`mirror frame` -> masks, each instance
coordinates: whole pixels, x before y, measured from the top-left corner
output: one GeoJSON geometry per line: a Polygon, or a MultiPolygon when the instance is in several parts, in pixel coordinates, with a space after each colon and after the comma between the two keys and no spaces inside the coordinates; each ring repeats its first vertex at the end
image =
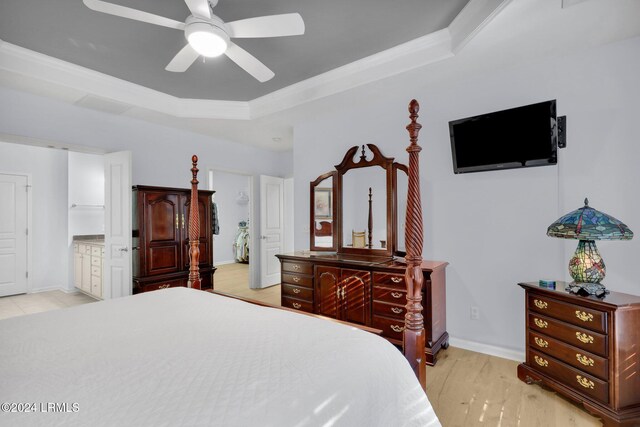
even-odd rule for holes
{"type": "Polygon", "coordinates": [[[310,251],[320,251],[337,252],[337,246],[336,233],[338,229],[340,229],[337,215],[338,209],[337,205],[341,202],[341,196],[337,198],[338,192],[337,179],[338,171],[333,171],[321,175],[310,183],[310,251]],[[327,178],[332,178],[332,208],[332,244],[330,247],[324,246],[315,246],[315,188],[327,178]]]}
{"type": "Polygon", "coordinates": [[[405,252],[397,251],[398,241],[398,218],[397,177],[398,171],[404,171],[408,176],[408,166],[395,162],[394,158],[384,156],[375,144],[365,144],[373,156],[371,160],[366,159],[365,145],[351,147],[346,153],[341,163],[335,166],[335,170],[321,175],[310,183],[310,250],[321,252],[335,252],[339,254],[348,254],[383,257],[404,256],[405,252]],[[344,174],[350,170],[367,167],[381,167],[386,171],[387,231],[387,249],[377,249],[345,247],[343,243],[342,216],[342,179],[344,174]],[[315,247],[315,188],[323,181],[329,177],[333,178],[332,187],[333,197],[332,212],[333,218],[332,247],[315,247]],[[358,161],[353,160],[359,149],[361,153],[358,161]]]}

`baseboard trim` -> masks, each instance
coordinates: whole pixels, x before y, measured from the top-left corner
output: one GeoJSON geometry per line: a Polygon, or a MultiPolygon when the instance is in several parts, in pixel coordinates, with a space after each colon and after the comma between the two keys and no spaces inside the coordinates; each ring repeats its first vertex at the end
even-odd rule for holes
{"type": "Polygon", "coordinates": [[[226,261],[214,262],[214,265],[217,266],[230,264],[234,264],[237,262],[234,260],[228,260],[226,261]]]}
{"type": "Polygon", "coordinates": [[[525,353],[523,352],[497,346],[451,337],[448,342],[452,346],[464,349],[489,355],[503,358],[520,362],[525,362],[525,353]]]}
{"type": "Polygon", "coordinates": [[[70,290],[62,287],[56,286],[51,286],[51,287],[32,289],[31,289],[26,293],[31,294],[40,293],[44,292],[48,292],[57,290],[70,294],[80,292],[76,289],[70,290]]]}

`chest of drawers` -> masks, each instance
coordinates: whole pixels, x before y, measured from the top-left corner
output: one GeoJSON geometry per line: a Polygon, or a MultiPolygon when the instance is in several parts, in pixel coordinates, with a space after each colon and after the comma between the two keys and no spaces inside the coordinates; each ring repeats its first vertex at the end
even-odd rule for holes
{"type": "Polygon", "coordinates": [[[640,425],[640,297],[612,292],[602,299],[578,296],[564,291],[565,284],[558,281],[556,290],[541,288],[536,283],[519,283],[525,289],[526,351],[526,362],[518,366],[518,377],[528,383],[541,383],[570,399],[582,404],[589,412],[602,418],[606,426],[636,426],[640,425]]]}

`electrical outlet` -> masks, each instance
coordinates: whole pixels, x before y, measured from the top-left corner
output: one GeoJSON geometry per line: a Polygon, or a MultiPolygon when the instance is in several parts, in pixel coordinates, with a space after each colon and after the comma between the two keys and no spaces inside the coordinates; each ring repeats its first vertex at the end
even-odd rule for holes
{"type": "Polygon", "coordinates": [[[480,314],[479,307],[475,306],[471,306],[470,311],[470,318],[473,320],[479,320],[480,314]]]}

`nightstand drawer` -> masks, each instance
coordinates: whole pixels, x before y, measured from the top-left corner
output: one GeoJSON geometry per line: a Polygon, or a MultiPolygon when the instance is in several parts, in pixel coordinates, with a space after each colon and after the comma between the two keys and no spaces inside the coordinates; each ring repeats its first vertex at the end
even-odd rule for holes
{"type": "Polygon", "coordinates": [[[606,313],[593,309],[562,302],[557,300],[536,294],[529,294],[528,299],[528,306],[530,310],[538,312],[547,316],[562,320],[584,328],[603,333],[607,333],[607,320],[606,313]]]}
{"type": "Polygon", "coordinates": [[[406,296],[406,291],[402,290],[398,290],[385,288],[373,287],[373,297],[374,301],[386,302],[390,303],[403,305],[407,303],[406,296]]]}
{"type": "Polygon", "coordinates": [[[531,331],[528,332],[528,340],[529,346],[537,350],[553,357],[576,368],[595,376],[603,380],[608,380],[608,361],[604,358],[578,348],[569,345],[548,336],[531,331]]]}
{"type": "Polygon", "coordinates": [[[529,313],[528,325],[531,330],[555,337],[564,342],[607,358],[607,336],[583,329],[567,323],[534,313],[529,313]]]}
{"type": "Polygon", "coordinates": [[[282,271],[311,275],[313,274],[313,264],[301,262],[297,262],[283,261],[282,264],[282,271]]]}
{"type": "Polygon", "coordinates": [[[402,305],[390,304],[377,301],[373,301],[373,311],[374,315],[378,315],[401,319],[403,320],[406,312],[406,308],[402,305]]]}
{"type": "Polygon", "coordinates": [[[282,306],[311,313],[313,312],[313,304],[308,301],[299,300],[294,298],[284,297],[284,295],[281,299],[282,306]]]}
{"type": "Polygon", "coordinates": [[[306,276],[295,274],[288,273],[282,272],[282,280],[283,284],[286,283],[298,286],[302,286],[312,288],[313,286],[313,276],[306,276]]]}
{"type": "Polygon", "coordinates": [[[311,302],[313,301],[313,290],[309,288],[305,287],[298,286],[286,284],[282,284],[282,295],[304,300],[311,302]]]}
{"type": "Polygon", "coordinates": [[[536,370],[549,376],[561,381],[568,386],[581,393],[594,398],[604,403],[608,403],[609,399],[608,391],[608,383],[598,379],[580,370],[575,369],[554,358],[534,350],[530,348],[529,355],[530,359],[526,363],[536,370]]]}

